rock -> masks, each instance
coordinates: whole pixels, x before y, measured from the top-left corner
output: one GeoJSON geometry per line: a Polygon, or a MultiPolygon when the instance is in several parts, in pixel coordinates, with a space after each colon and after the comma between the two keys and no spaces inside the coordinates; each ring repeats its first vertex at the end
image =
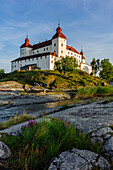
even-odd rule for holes
{"type": "Polygon", "coordinates": [[[93,137],[92,136],[91,141],[94,143],[98,142],[103,143],[105,141],[100,137],[93,137]]]}
{"type": "Polygon", "coordinates": [[[0,82],[0,90],[3,91],[24,91],[23,86],[19,83],[18,83],[15,81],[8,81],[6,82],[0,82]]]}
{"type": "Polygon", "coordinates": [[[113,133],[113,130],[109,127],[106,127],[102,128],[98,130],[97,131],[92,133],[91,135],[92,137],[95,136],[102,136],[107,134],[108,133],[113,133]]]}
{"type": "Polygon", "coordinates": [[[104,137],[106,139],[108,139],[112,136],[110,134],[106,134],[104,137]]]}
{"type": "Polygon", "coordinates": [[[101,156],[98,155],[98,154],[91,152],[87,150],[81,150],[73,148],[71,151],[66,151],[61,153],[58,157],[54,158],[48,169],[51,170],[76,170],[93,169],[95,167],[102,170],[110,170],[111,165],[109,163],[106,159],[101,156]]]}
{"type": "Polygon", "coordinates": [[[106,106],[102,104],[99,104],[96,102],[88,104],[82,105],[81,105],[74,107],[61,111],[55,113],[50,115],[52,117],[56,117],[61,119],[65,121],[66,120],[70,123],[71,123],[75,126],[79,126],[79,130],[80,128],[85,133],[89,133],[96,130],[104,127],[105,129],[102,130],[102,132],[98,132],[102,134],[103,133],[105,134],[111,132],[109,131],[113,132],[108,126],[113,125],[113,110],[112,105],[113,107],[113,102],[106,104],[106,106]]]}
{"type": "Polygon", "coordinates": [[[102,151],[104,154],[105,155],[111,157],[109,158],[113,158],[113,137],[112,137],[107,141],[106,141],[102,149],[102,151]]]}
{"type": "Polygon", "coordinates": [[[11,154],[11,152],[9,148],[4,142],[0,141],[0,159],[5,159],[9,158],[9,157],[11,154]]]}

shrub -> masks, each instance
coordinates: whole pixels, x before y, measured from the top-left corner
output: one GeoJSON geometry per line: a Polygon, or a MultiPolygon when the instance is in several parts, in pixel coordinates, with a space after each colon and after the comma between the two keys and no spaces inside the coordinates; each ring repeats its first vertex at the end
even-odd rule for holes
{"type": "Polygon", "coordinates": [[[113,87],[111,86],[107,86],[101,87],[103,86],[100,86],[96,87],[87,87],[81,88],[77,91],[76,98],[82,98],[86,97],[84,98],[88,97],[101,96],[108,95],[112,95],[113,93],[113,87]]]}
{"type": "Polygon", "coordinates": [[[4,129],[16,124],[27,121],[31,119],[31,116],[30,116],[25,113],[18,116],[13,117],[15,118],[11,118],[6,122],[0,123],[0,130],[4,129]]]}
{"type": "Polygon", "coordinates": [[[87,136],[79,131],[79,130],[70,124],[66,122],[56,119],[51,119],[48,121],[43,121],[43,122],[39,124],[35,124],[25,128],[21,128],[23,129],[23,133],[22,134],[18,134],[18,136],[4,136],[3,139],[4,142],[9,145],[9,146],[12,150],[12,155],[9,161],[9,167],[12,169],[41,169],[39,170],[47,169],[49,164],[53,157],[57,156],[59,154],[63,151],[71,149],[74,147],[82,149],[88,149],[99,153],[101,148],[101,146],[99,143],[94,145],[91,141],[89,136],[87,136]]]}

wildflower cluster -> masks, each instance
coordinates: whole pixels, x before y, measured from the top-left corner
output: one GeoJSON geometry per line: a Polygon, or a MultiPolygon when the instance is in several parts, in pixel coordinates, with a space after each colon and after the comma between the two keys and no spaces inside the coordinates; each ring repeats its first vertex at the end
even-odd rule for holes
{"type": "Polygon", "coordinates": [[[65,125],[66,126],[64,127],[69,128],[69,125],[66,120],[65,125]]]}
{"type": "Polygon", "coordinates": [[[24,128],[30,127],[36,124],[36,120],[29,120],[28,125],[26,125],[26,124],[21,127],[24,128]]]}

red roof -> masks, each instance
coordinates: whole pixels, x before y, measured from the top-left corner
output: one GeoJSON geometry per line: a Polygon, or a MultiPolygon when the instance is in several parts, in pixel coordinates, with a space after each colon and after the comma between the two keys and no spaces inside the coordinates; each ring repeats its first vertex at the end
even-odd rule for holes
{"type": "Polygon", "coordinates": [[[51,40],[47,40],[47,41],[33,45],[33,50],[43,47],[47,46],[52,44],[52,41],[51,40]]]}
{"type": "Polygon", "coordinates": [[[29,47],[29,48],[33,48],[33,47],[29,42],[28,36],[25,40],[25,43],[23,45],[22,44],[20,48],[29,47]]]}
{"type": "Polygon", "coordinates": [[[66,39],[67,39],[65,35],[63,33],[62,35],[62,30],[59,25],[58,28],[55,30],[57,31],[56,34],[51,38],[54,39],[60,37],[66,39]]]}
{"type": "Polygon", "coordinates": [[[82,59],[86,60],[85,59],[85,57],[83,55],[83,51],[81,50],[80,54],[82,55],[82,59]]]}
{"type": "Polygon", "coordinates": [[[83,59],[85,60],[85,57],[83,55],[82,58],[83,59]]]}
{"type": "Polygon", "coordinates": [[[74,52],[78,54],[80,54],[77,50],[72,47],[71,47],[67,45],[66,48],[66,49],[74,52]]]}

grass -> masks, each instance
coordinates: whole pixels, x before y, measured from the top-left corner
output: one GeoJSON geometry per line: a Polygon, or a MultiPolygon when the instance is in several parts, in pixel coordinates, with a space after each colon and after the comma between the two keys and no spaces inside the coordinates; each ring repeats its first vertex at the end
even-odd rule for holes
{"type": "Polygon", "coordinates": [[[70,124],[66,122],[56,119],[51,118],[50,121],[44,121],[39,124],[35,124],[25,128],[23,126],[23,132],[22,134],[18,134],[18,136],[9,136],[3,135],[2,140],[11,148],[12,154],[9,160],[9,168],[12,169],[19,169],[26,170],[30,169],[47,170],[51,160],[62,152],[66,150],[69,150],[75,147],[81,149],[87,149],[93,151],[94,151],[99,154],[101,150],[102,144],[99,143],[93,144],[90,139],[90,136],[86,135],[82,133],[76,128],[70,124]]]}
{"type": "Polygon", "coordinates": [[[101,87],[103,86],[99,86],[97,87],[86,87],[78,89],[77,93],[76,94],[76,98],[89,98],[99,96],[113,95],[113,86],[107,86],[101,87]]]}
{"type": "MultiPolygon", "coordinates": [[[[97,77],[94,77],[88,74],[87,73],[80,70],[76,70],[73,72],[66,72],[65,77],[61,77],[63,76],[57,71],[53,70],[45,70],[47,71],[39,70],[33,70],[31,71],[16,71],[12,73],[5,74],[4,78],[0,79],[1,82],[8,81],[16,81],[24,85],[26,84],[30,85],[34,85],[34,82],[39,84],[42,83],[47,86],[48,89],[54,88],[61,89],[61,88],[66,89],[76,89],[79,87],[92,86],[96,86],[101,85],[104,81],[101,79],[97,77]]],[[[40,86],[39,87],[40,89],[40,86]]]]}
{"type": "MultiPolygon", "coordinates": [[[[7,128],[13,125],[14,125],[27,121],[31,119],[31,116],[30,116],[25,113],[18,116],[13,117],[15,118],[11,118],[6,122],[0,123],[0,130],[7,128]]],[[[33,119],[33,118],[32,117],[32,119],[33,119]]]]}

